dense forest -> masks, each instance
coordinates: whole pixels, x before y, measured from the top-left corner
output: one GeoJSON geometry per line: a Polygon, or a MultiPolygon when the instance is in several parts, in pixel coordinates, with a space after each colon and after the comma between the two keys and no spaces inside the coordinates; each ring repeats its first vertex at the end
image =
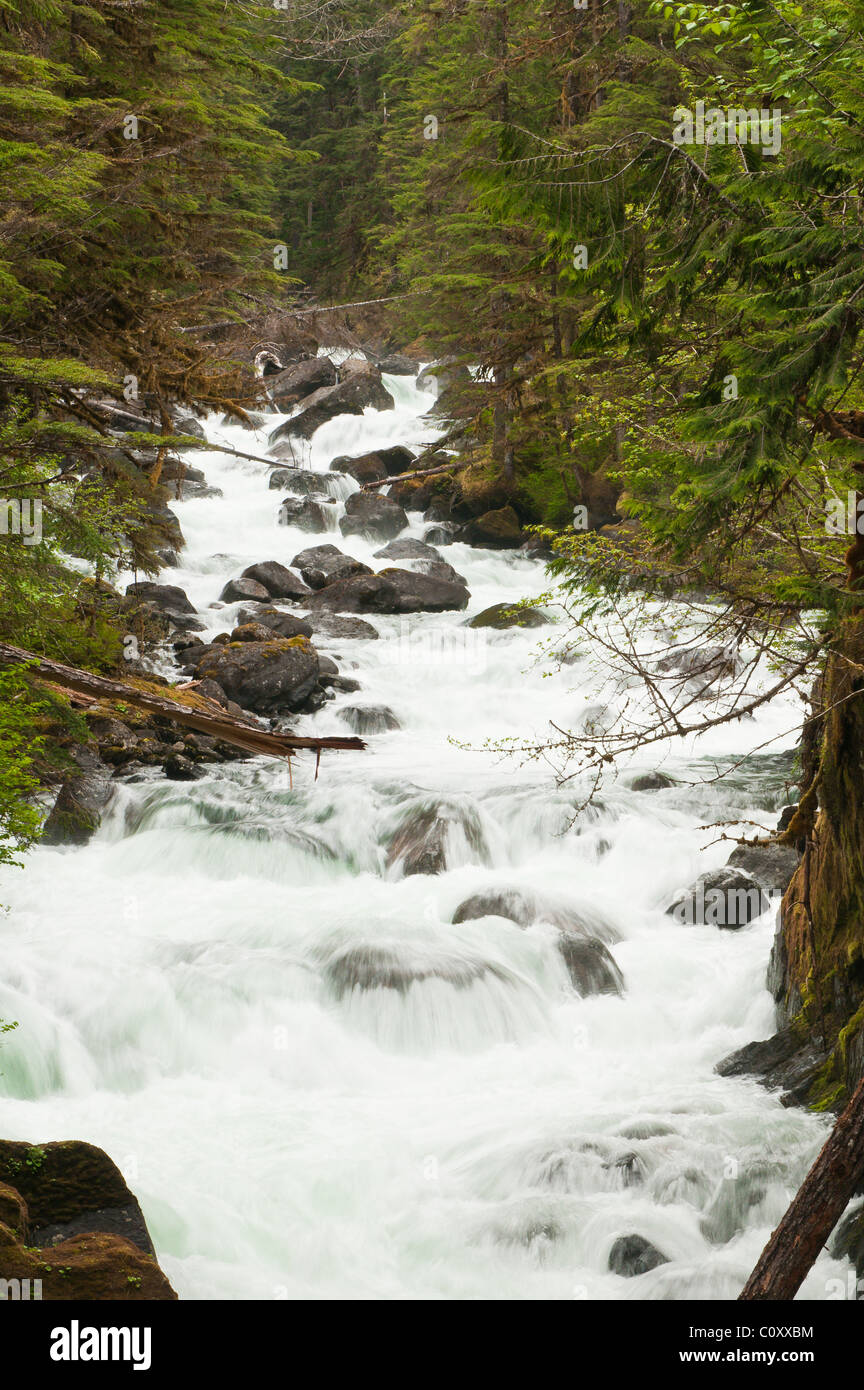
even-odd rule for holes
{"type": "MultiPolygon", "coordinates": [[[[172,510],[178,452],[191,464],[212,414],[246,425],[263,403],[262,351],[281,369],[335,343],[384,365],[395,355],[437,364],[439,439],[389,491],[402,507],[461,523],[492,515],[547,558],[546,596],[561,585],[572,630],[649,682],[632,640],[659,600],[684,604],[705,626],[706,650],[730,662],[723,703],[656,701],[647,724],[555,729],[514,751],[600,786],[620,755],[750,720],[771,698],[800,693],[800,739],[788,816],[760,841],[797,854],[770,966],[782,1060],[799,1104],[839,1111],[864,1075],[864,615],[864,523],[858,526],[864,466],[864,44],[861,3],[746,0],[721,5],[657,0],[284,0],[271,4],[208,0],[8,0],[0,6],[0,508],[0,641],[33,657],[115,681],[129,678],[129,633],[144,647],[164,639],[159,611],[114,583],[122,571],[153,582],[182,544],[172,510]]],[[[79,700],[29,665],[5,660],[0,675],[0,863],[26,865],[56,790],[77,769],[69,751],[93,740],[79,700]]]]}

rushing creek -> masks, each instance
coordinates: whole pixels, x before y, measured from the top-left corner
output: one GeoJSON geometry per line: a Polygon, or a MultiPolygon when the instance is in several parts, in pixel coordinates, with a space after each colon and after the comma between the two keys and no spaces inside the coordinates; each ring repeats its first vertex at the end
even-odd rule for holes
{"type": "MultiPolygon", "coordinates": [[[[141,1202],[163,1268],[183,1299],[734,1299],[827,1132],[826,1119],[791,1108],[753,1081],[718,1077],[714,1064],[738,1046],[773,1032],[773,1006],[763,983],[774,926],[770,912],[740,931],[681,925],[665,913],[675,891],[729,856],[711,821],[772,821],[785,799],[781,774],[763,754],[744,762],[729,781],[698,783],[698,769],[741,757],[794,725],[801,709],[790,699],[660,756],[677,785],[653,792],[628,789],[633,771],[657,768],[657,756],[632,761],[576,819],[578,787],[557,784],[545,764],[504,757],[482,745],[575,724],[589,706],[609,701],[608,675],[588,651],[560,669],[544,650],[564,628],[471,630],[465,620],[489,605],[539,594],[549,585],[542,563],[518,551],[492,552],[455,544],[442,551],[472,592],[467,612],[372,618],[379,640],[313,639],[361,688],[294,722],[298,732],[347,733],[343,706],[388,705],[400,727],[368,735],[366,752],[325,753],[316,782],[313,756],[295,760],[292,787],[283,764],[262,758],[212,767],[202,781],[123,780],[98,833],[85,849],[39,849],[0,882],[0,1017],[19,1020],[0,1048],[0,1132],[11,1139],[87,1139],[112,1155],[141,1202]],[[493,915],[453,925],[455,909],[473,892],[512,887],[554,898],[604,926],[626,985],[622,996],[575,994],[548,922],[526,928],[493,915]],[[405,811],[436,805],[450,817],[446,872],[404,875],[386,860],[386,844],[405,811]],[[332,961],[371,944],[417,975],[408,989],[336,987],[332,961]],[[629,1279],[608,1269],[613,1242],[641,1235],[667,1262],[629,1279]]],[[[377,569],[379,543],[282,527],[266,466],[208,449],[189,458],[224,495],[173,503],[187,540],[179,565],[158,580],[183,586],[211,635],[230,630],[240,605],[214,607],[225,582],[250,565],[330,540],[377,569]]],[[[423,416],[435,400],[407,378],[385,377],[397,409],[334,419],[315,433],[307,464],[324,471],[333,457],[401,443],[418,449],[433,433],[423,416]]],[[[268,433],[218,425],[207,422],[209,440],[263,455],[268,433]]],[[[822,1254],[800,1296],[818,1300],[847,1267],[822,1254]]],[[[426,524],[413,512],[408,535],[421,538],[426,524]]],[[[775,754],[795,745],[792,732],[770,746],[775,754]]]]}

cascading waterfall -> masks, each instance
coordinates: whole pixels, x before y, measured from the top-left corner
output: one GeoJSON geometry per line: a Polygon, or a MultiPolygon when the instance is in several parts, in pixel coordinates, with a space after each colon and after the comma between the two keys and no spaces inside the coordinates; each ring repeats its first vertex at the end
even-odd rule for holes
{"type": "MultiPolygon", "coordinates": [[[[675,892],[729,853],[704,827],[709,821],[754,819],[783,803],[755,759],[730,782],[637,793],[622,774],[576,819],[577,789],[555,786],[545,768],[483,752],[483,743],[570,725],[614,699],[601,663],[587,650],[559,669],[543,652],[564,629],[469,630],[465,616],[545,589],[543,565],[519,552],[490,552],[455,544],[444,553],[471,588],[469,612],[374,618],[379,640],[314,639],[361,688],[296,721],[299,732],[346,733],[345,707],[387,705],[399,726],[368,735],[368,751],[325,756],[317,782],[311,760],[293,772],[265,758],[215,767],[194,784],[169,783],[156,773],[122,783],[99,833],[84,850],[37,849],[24,873],[4,872],[0,1016],[20,1021],[0,1052],[3,1135],[33,1141],[81,1137],[107,1149],[140,1199],[163,1267],[182,1298],[733,1299],[827,1133],[824,1119],[787,1107],[753,1081],[720,1079],[713,1066],[734,1048],[773,1031],[772,1003],[763,983],[773,927],[770,913],[737,932],[677,924],[665,911],[675,892]],[[577,914],[610,949],[625,979],[624,993],[580,997],[571,986],[552,920],[521,926],[493,915],[453,923],[459,904],[484,889],[532,894],[577,914]],[[444,819],[441,872],[407,874],[393,846],[399,827],[428,812],[444,819]],[[612,1244],[634,1234],[654,1245],[667,1261],[629,1279],[609,1270],[612,1244]]],[[[376,569],[378,544],[282,527],[266,467],[212,450],[193,456],[221,495],[176,503],[187,542],[178,568],[159,577],[185,589],[210,634],[231,629],[241,605],[217,604],[224,582],[259,560],[289,561],[303,547],[330,540],[376,569]]],[[[306,463],[324,472],[333,456],[429,440],[432,397],[403,377],[384,378],[397,408],[333,420],[315,432],[306,463]]],[[[780,699],[746,724],[727,725],[665,756],[664,771],[690,779],[699,758],[741,756],[795,723],[795,705],[780,699]]],[[[264,454],[267,435],[218,425],[207,423],[211,441],[264,454]]],[[[822,1254],[800,1296],[818,1300],[847,1266],[822,1254]]],[[[423,537],[419,513],[406,534],[423,537]]]]}

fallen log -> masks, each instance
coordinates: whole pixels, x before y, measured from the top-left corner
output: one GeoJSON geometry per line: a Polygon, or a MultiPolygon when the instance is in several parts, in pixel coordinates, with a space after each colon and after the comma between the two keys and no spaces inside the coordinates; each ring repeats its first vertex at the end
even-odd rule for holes
{"type": "Polygon", "coordinates": [[[467,461],[459,461],[455,461],[444,465],[440,465],[427,469],[416,470],[366,483],[361,486],[361,490],[370,490],[394,483],[404,481],[446,473],[456,472],[467,466],[467,461]]]}
{"type": "Polygon", "coordinates": [[[739,1301],[787,1301],[793,1299],[855,1191],[864,1173],[864,1083],[862,1079],[841,1115],[782,1220],[773,1233],[739,1297],[739,1301]]]}
{"type": "Polygon", "coordinates": [[[323,750],[363,750],[367,745],[358,737],[304,737],[267,731],[228,714],[216,702],[197,694],[187,703],[157,695],[131,683],[101,677],[33,654],[17,647],[0,643],[0,666],[28,665],[35,675],[62,689],[112,703],[124,703],[218,738],[252,753],[289,758],[299,751],[310,750],[319,753],[323,750]]]}

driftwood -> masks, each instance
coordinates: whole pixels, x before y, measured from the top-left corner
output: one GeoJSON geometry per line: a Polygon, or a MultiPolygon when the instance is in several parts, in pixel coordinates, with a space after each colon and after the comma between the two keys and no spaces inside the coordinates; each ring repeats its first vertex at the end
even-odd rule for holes
{"type": "Polygon", "coordinates": [[[419,478],[455,472],[467,466],[467,461],[454,461],[445,465],[438,465],[432,468],[412,471],[366,483],[362,485],[362,490],[370,490],[394,483],[419,478]]]}
{"type": "Polygon", "coordinates": [[[0,667],[28,663],[35,674],[64,690],[111,702],[121,702],[213,736],[252,753],[289,758],[298,751],[347,750],[362,750],[367,745],[358,737],[301,737],[268,731],[230,715],[214,701],[198,696],[204,709],[191,708],[167,697],[159,696],[127,683],[102,677],[43,658],[11,645],[0,643],[0,667]],[[214,713],[206,711],[209,704],[214,713]]]}
{"type": "Polygon", "coordinates": [[[789,1208],[768,1242],[739,1298],[743,1301],[787,1301],[793,1299],[864,1174],[864,1083],[862,1079],[837,1122],[789,1208]]]}

